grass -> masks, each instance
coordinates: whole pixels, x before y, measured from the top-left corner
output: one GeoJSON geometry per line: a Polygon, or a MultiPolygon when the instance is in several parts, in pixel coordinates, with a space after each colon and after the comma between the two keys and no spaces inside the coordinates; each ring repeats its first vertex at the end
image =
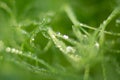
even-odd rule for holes
{"type": "MultiPolygon", "coordinates": [[[[119,23],[120,9],[119,7],[109,8],[109,2],[111,1],[106,2],[106,0],[101,1],[99,5],[98,1],[94,3],[94,0],[90,4],[85,1],[66,1],[68,0],[62,1],[53,1],[55,5],[48,0],[46,0],[46,4],[42,6],[43,0],[28,1],[28,0],[23,1],[23,0],[19,1],[15,0],[11,1],[11,0],[5,1],[7,0],[0,0],[0,18],[1,16],[0,23],[0,79],[3,80],[34,80],[32,79],[39,80],[120,80],[120,60],[119,58],[120,54],[119,39],[120,35],[119,30],[119,23]],[[89,16],[96,13],[97,8],[93,9],[91,7],[89,15],[85,11],[79,12],[76,8],[80,8],[80,10],[86,10],[85,3],[89,5],[92,4],[98,4],[98,6],[104,6],[108,8],[109,12],[109,17],[107,12],[101,14],[104,18],[105,14],[107,16],[105,20],[101,19],[104,21],[98,26],[97,24],[100,22],[94,21],[95,17],[89,16]],[[79,17],[83,17],[85,18],[88,16],[88,19],[80,19],[79,17]],[[89,25],[83,23],[85,20],[89,25]],[[80,7],[77,3],[82,4],[80,7]],[[88,26],[92,24],[94,26],[88,26]],[[36,3],[40,3],[41,5],[40,5],[36,3]],[[61,5],[57,5],[60,3],[61,5]],[[97,26],[99,27],[92,27],[97,26]],[[114,26],[117,25],[117,27],[114,26]]],[[[119,1],[115,5],[119,5],[119,1]]],[[[88,8],[86,4],[87,9],[88,8]]]]}

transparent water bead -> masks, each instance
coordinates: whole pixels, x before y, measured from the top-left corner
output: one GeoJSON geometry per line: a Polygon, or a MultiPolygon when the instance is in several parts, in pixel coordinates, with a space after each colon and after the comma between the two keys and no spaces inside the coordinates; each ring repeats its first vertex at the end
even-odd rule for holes
{"type": "Polygon", "coordinates": [[[30,40],[34,41],[36,39],[33,38],[30,40]]]}
{"type": "Polygon", "coordinates": [[[60,32],[56,32],[58,33],[56,34],[60,36],[62,34],[60,32]]]}
{"type": "Polygon", "coordinates": [[[21,54],[24,52],[20,51],[17,53],[21,54]]]}
{"type": "Polygon", "coordinates": [[[16,49],[14,48],[12,48],[11,51],[11,53],[16,53],[16,49]]]}
{"type": "Polygon", "coordinates": [[[19,50],[15,50],[15,53],[18,54],[19,52],[19,50]]]}
{"type": "Polygon", "coordinates": [[[65,39],[66,39],[70,38],[66,35],[63,35],[64,40],[65,39]]]}
{"type": "Polygon", "coordinates": [[[96,41],[95,46],[98,50],[99,48],[99,43],[97,42],[96,41]]]}
{"type": "Polygon", "coordinates": [[[7,47],[6,50],[6,52],[11,53],[18,54],[22,54],[22,51],[18,50],[14,48],[7,47]]]}
{"type": "Polygon", "coordinates": [[[71,58],[76,61],[80,61],[81,58],[77,55],[70,55],[71,58]]]}
{"type": "Polygon", "coordinates": [[[66,52],[69,53],[75,53],[75,49],[73,47],[69,46],[66,48],[66,52]]]}
{"type": "Polygon", "coordinates": [[[10,46],[9,48],[8,46],[6,49],[6,52],[10,52],[11,50],[10,46]]]}
{"type": "Polygon", "coordinates": [[[56,46],[60,49],[60,51],[64,52],[66,50],[60,45],[56,46]]]}

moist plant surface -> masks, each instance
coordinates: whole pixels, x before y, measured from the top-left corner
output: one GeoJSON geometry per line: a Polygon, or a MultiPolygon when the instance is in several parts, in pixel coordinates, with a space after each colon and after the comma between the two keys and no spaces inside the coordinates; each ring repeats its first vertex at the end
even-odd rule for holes
{"type": "Polygon", "coordinates": [[[55,0],[0,0],[0,80],[120,80],[120,0],[89,0],[91,1],[83,0],[59,0],[61,1],[55,0]]]}

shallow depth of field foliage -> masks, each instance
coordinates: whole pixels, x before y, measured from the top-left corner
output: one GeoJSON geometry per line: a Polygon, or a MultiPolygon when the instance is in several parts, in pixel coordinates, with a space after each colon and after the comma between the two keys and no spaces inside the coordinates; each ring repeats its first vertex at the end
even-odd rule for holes
{"type": "Polygon", "coordinates": [[[0,0],[0,80],[120,80],[120,0],[0,0]]]}

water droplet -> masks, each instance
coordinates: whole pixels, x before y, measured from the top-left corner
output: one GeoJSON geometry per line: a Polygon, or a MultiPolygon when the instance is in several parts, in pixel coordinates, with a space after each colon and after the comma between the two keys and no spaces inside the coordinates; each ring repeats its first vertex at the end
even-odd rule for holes
{"type": "Polygon", "coordinates": [[[84,38],[87,38],[87,35],[83,35],[84,38]]]}
{"type": "Polygon", "coordinates": [[[13,47],[11,50],[12,53],[15,53],[16,51],[15,47],[14,49],[13,47]]]}
{"type": "Polygon", "coordinates": [[[66,48],[66,52],[69,53],[71,52],[72,53],[76,52],[75,51],[75,49],[73,47],[69,46],[66,48]]]}
{"type": "Polygon", "coordinates": [[[61,45],[56,46],[63,52],[64,51],[65,51],[62,47],[61,45]]]}
{"type": "Polygon", "coordinates": [[[96,41],[95,45],[98,49],[99,47],[99,43],[97,42],[96,41]]]}
{"type": "Polygon", "coordinates": [[[64,40],[65,39],[66,39],[70,38],[66,35],[63,35],[64,40]]]}
{"type": "Polygon", "coordinates": [[[57,35],[61,35],[61,33],[59,32],[57,32],[57,35]]]}
{"type": "Polygon", "coordinates": [[[34,41],[36,39],[33,38],[30,40],[34,41]]]}
{"type": "Polygon", "coordinates": [[[19,52],[19,50],[16,50],[15,53],[18,54],[19,52]]]}
{"type": "Polygon", "coordinates": [[[22,54],[22,51],[17,52],[20,54],[22,54]]]}
{"type": "Polygon", "coordinates": [[[11,50],[10,46],[9,48],[8,46],[6,49],[6,52],[10,52],[11,50]]]}

